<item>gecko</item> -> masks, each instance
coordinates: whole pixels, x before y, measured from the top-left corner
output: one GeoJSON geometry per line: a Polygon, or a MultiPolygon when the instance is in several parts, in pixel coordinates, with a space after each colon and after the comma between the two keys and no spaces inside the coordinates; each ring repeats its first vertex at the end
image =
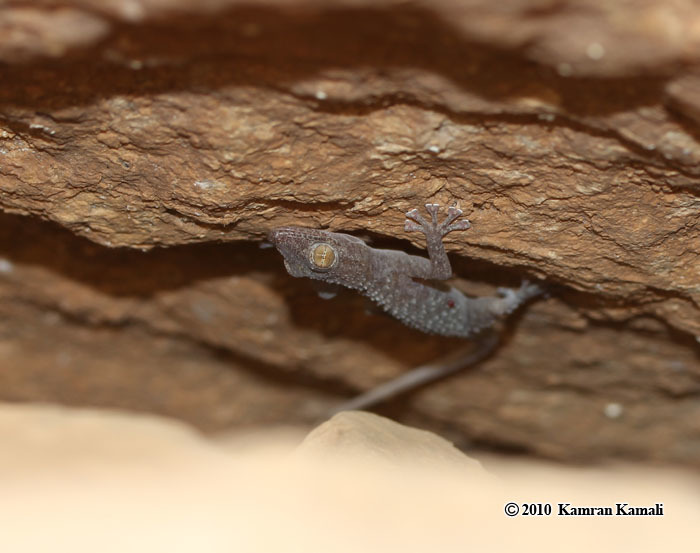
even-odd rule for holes
{"type": "MultiPolygon", "coordinates": [[[[525,280],[518,289],[497,288],[498,296],[471,298],[454,287],[441,282],[452,277],[452,268],[442,240],[447,233],[472,228],[469,220],[460,218],[464,213],[457,206],[448,207],[445,221],[439,222],[439,204],[425,204],[427,219],[415,208],[407,212],[404,229],[408,232],[422,232],[426,240],[428,258],[409,254],[403,251],[373,248],[359,238],[348,234],[295,226],[277,228],[269,232],[268,239],[282,255],[287,272],[294,277],[304,277],[356,290],[371,299],[390,315],[409,326],[426,333],[452,337],[470,338],[489,329],[528,300],[544,292],[542,286],[525,280]]],[[[489,355],[499,341],[496,334],[489,331],[477,351],[467,351],[446,362],[419,367],[344,404],[335,411],[370,407],[390,397],[444,377],[489,355]]]]}

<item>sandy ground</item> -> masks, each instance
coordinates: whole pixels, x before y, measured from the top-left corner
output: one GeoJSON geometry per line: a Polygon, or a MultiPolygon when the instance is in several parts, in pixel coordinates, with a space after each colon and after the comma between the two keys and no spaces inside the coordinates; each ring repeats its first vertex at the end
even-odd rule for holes
{"type": "Polygon", "coordinates": [[[4,405],[0,407],[0,530],[4,552],[132,552],[383,551],[634,551],[695,551],[693,528],[700,514],[697,478],[683,473],[623,466],[577,469],[484,455],[479,463],[461,454],[442,438],[367,413],[351,412],[337,416],[306,436],[292,429],[208,439],[181,423],[166,419],[100,410],[77,410],[44,405],[4,405]],[[573,507],[644,506],[663,504],[663,516],[562,516],[559,503],[570,513],[573,507]],[[523,510],[547,512],[550,504],[551,515],[523,516],[523,510]],[[505,515],[508,502],[517,505],[518,516],[505,515]]]}

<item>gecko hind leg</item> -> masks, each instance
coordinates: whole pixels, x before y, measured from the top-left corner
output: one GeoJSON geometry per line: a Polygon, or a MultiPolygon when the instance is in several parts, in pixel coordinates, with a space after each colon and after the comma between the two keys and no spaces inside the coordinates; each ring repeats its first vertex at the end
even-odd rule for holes
{"type": "Polygon", "coordinates": [[[540,285],[527,280],[523,280],[519,289],[515,289],[500,287],[496,291],[502,297],[494,302],[494,308],[497,313],[501,315],[505,315],[511,313],[521,305],[530,299],[545,294],[545,289],[540,285]]]}

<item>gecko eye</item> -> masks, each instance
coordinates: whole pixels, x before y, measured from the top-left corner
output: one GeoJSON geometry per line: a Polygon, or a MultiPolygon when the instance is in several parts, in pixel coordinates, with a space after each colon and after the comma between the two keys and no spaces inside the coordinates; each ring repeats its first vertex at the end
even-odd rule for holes
{"type": "Polygon", "coordinates": [[[337,258],[336,250],[332,246],[327,243],[317,243],[312,245],[309,251],[309,259],[314,269],[323,271],[328,270],[336,264],[337,258]]]}

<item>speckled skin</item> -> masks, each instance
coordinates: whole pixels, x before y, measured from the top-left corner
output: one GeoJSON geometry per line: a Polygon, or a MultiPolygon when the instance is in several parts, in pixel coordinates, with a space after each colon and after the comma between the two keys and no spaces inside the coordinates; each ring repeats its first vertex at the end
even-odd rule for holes
{"type": "Polygon", "coordinates": [[[436,281],[448,279],[453,275],[441,238],[451,231],[469,229],[470,223],[466,220],[457,220],[463,211],[450,206],[445,222],[438,223],[438,204],[426,204],[426,209],[432,218],[426,220],[415,209],[407,213],[405,230],[423,232],[426,236],[429,259],[394,250],[374,249],[361,240],[350,235],[300,227],[282,227],[270,232],[269,239],[284,257],[286,269],[292,276],[310,278],[355,289],[372,299],[390,314],[407,325],[428,333],[458,337],[468,337],[492,326],[496,321],[514,310],[526,300],[543,292],[539,286],[526,282],[518,289],[499,288],[500,297],[469,298],[457,289],[436,281]],[[311,253],[318,244],[330,245],[337,257],[329,268],[320,268],[314,264],[311,253]]]}

